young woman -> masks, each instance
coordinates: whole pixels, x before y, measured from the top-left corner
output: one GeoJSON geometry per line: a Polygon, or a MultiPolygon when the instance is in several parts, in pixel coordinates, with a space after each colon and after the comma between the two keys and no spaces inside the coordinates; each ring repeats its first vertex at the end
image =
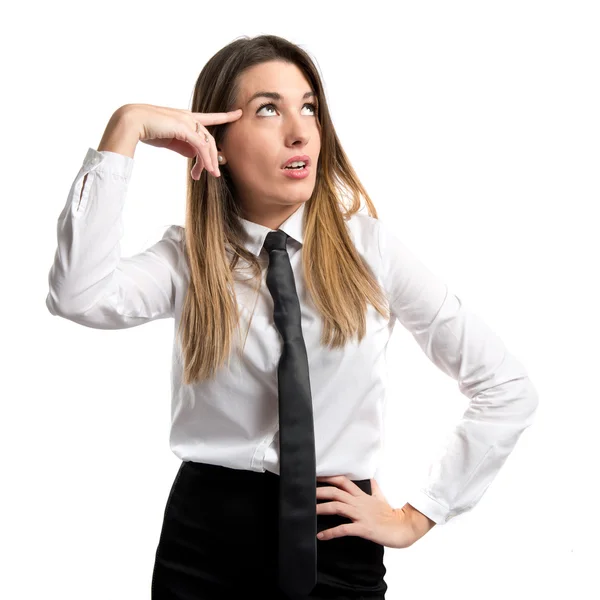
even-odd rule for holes
{"type": "Polygon", "coordinates": [[[376,210],[344,152],[332,124],[320,76],[305,50],[273,34],[235,40],[210,58],[196,82],[191,110],[128,103],[114,111],[97,150],[89,149],[58,220],[58,249],[49,275],[48,311],[91,328],[113,329],[133,327],[161,318],[174,318],[171,449],[182,462],[168,496],[152,579],[152,600],[239,598],[256,594],[268,598],[385,598],[384,547],[407,548],[435,526],[475,506],[532,420],[539,399],[522,364],[508,352],[499,338],[377,218],[376,210]],[[373,477],[379,458],[386,379],[385,350],[397,319],[411,334],[434,365],[456,380],[471,404],[448,440],[447,452],[431,467],[428,479],[401,508],[391,508],[373,477]],[[173,224],[152,247],[132,257],[121,257],[122,211],[138,141],[171,150],[189,158],[185,228],[173,224]],[[370,214],[359,213],[361,195],[370,214]]]}

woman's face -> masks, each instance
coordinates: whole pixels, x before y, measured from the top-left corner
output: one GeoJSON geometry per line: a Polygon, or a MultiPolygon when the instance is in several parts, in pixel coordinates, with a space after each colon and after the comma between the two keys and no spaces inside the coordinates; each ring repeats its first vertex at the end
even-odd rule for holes
{"type": "Polygon", "coordinates": [[[317,99],[314,95],[305,97],[305,93],[313,91],[303,73],[296,65],[278,61],[269,61],[252,67],[242,74],[240,82],[240,97],[231,110],[241,108],[243,112],[239,119],[228,124],[223,142],[217,147],[224,159],[219,165],[230,171],[245,218],[275,229],[304,202],[310,198],[316,182],[316,168],[320,151],[320,134],[317,116],[317,99]],[[294,155],[307,155],[310,159],[307,178],[296,179],[286,176],[282,165],[294,155]],[[251,98],[259,92],[273,92],[281,95],[281,100],[262,96],[251,98]]]}

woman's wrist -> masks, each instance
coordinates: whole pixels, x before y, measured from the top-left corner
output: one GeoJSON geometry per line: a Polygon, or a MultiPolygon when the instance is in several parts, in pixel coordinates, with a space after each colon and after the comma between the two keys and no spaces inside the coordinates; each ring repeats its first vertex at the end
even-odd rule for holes
{"type": "Polygon", "coordinates": [[[412,526],[420,538],[436,525],[434,521],[414,507],[411,504],[407,503],[400,509],[407,515],[412,526]]]}

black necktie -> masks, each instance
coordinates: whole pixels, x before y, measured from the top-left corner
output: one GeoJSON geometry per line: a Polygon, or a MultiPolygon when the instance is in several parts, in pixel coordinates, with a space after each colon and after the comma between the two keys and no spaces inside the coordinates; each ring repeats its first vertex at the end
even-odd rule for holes
{"type": "Polygon", "coordinates": [[[280,467],[279,513],[279,587],[291,597],[308,595],[316,584],[317,571],[316,552],[317,517],[316,512],[316,467],[313,414],[307,354],[301,328],[301,313],[293,273],[286,247],[288,235],[282,230],[268,232],[263,246],[269,254],[269,261],[266,282],[274,301],[274,322],[283,340],[283,346],[278,368],[280,467]]]}

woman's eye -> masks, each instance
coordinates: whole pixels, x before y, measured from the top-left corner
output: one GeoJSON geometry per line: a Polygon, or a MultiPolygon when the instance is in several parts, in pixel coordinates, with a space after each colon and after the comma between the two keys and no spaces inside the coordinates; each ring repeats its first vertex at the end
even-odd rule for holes
{"type": "MultiPolygon", "coordinates": [[[[275,105],[272,103],[266,103],[262,105],[257,109],[257,114],[264,108],[271,107],[275,108],[275,105]]],[[[309,107],[313,110],[313,114],[316,115],[316,105],[313,103],[307,103],[303,107],[307,106],[309,107]]]]}

